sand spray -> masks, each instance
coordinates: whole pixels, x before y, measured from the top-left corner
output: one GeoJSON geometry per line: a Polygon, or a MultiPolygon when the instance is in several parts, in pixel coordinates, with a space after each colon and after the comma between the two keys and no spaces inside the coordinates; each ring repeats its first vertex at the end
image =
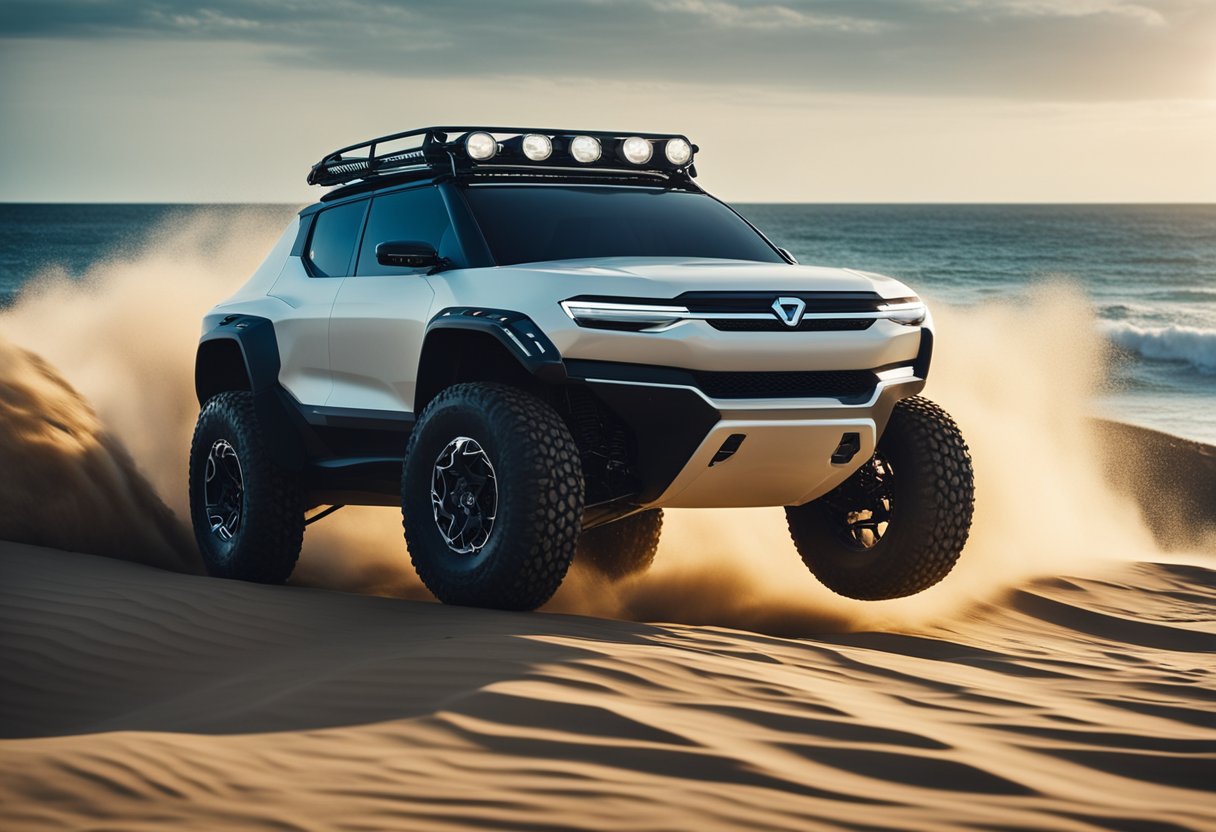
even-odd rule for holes
{"type": "MultiPolygon", "coordinates": [[[[647,575],[610,585],[577,564],[548,608],[552,611],[752,629],[779,634],[919,627],[958,616],[1036,577],[1099,572],[1127,559],[1152,558],[1158,551],[1133,502],[1106,484],[1090,417],[1092,401],[1107,377],[1106,349],[1082,292],[1064,283],[1030,290],[1021,300],[960,309],[932,303],[939,338],[926,394],[953,414],[971,447],[976,470],[977,502],[973,533],[957,568],[943,583],[915,597],[872,604],[833,596],[808,573],[789,540],[782,509],[669,510],[656,565],[647,575]]],[[[193,390],[193,358],[202,314],[243,282],[270,249],[288,215],[283,210],[211,211],[200,208],[167,222],[136,252],[95,264],[78,280],[52,268],[35,280],[0,318],[0,471],[0,537],[115,556],[191,571],[198,569],[185,506],[187,452],[197,408],[193,390]]],[[[412,598],[427,598],[408,561],[397,510],[351,507],[309,528],[295,582],[412,598]]]]}

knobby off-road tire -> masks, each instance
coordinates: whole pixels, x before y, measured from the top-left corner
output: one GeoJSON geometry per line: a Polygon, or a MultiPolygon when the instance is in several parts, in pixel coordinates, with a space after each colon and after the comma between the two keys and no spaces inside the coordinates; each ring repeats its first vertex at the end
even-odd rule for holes
{"type": "Polygon", "coordinates": [[[514,610],[532,610],[546,602],[560,586],[574,556],[584,508],[584,485],[578,449],[566,425],[550,406],[524,391],[494,383],[462,383],[446,389],[427,405],[410,437],[402,478],[402,512],[406,541],[415,570],[428,589],[443,603],[514,610]],[[431,489],[439,483],[437,494],[449,500],[453,488],[468,488],[459,495],[477,504],[478,532],[457,536],[455,546],[445,535],[461,524],[452,524],[447,503],[437,510],[431,489]],[[462,456],[470,473],[450,483],[453,456],[462,456]],[[496,497],[493,501],[486,490],[492,484],[496,497]]]}
{"type": "Polygon", "coordinates": [[[643,573],[652,566],[659,543],[663,518],[662,509],[650,509],[583,532],[579,538],[576,559],[611,580],[619,580],[632,575],[643,573]]]}
{"type": "Polygon", "coordinates": [[[189,495],[193,530],[209,575],[265,583],[283,583],[292,573],[301,548],[305,524],[302,488],[298,476],[277,466],[266,454],[263,433],[256,414],[251,392],[233,391],[218,394],[205,403],[197,421],[190,454],[189,471],[189,495]],[[223,503],[208,508],[208,501],[223,503]],[[224,530],[215,528],[221,522],[224,530]]]}
{"type": "Polygon", "coordinates": [[[875,457],[834,491],[803,506],[786,508],[789,530],[798,550],[811,572],[827,587],[840,595],[863,600],[879,600],[913,595],[939,582],[951,571],[968,537],[974,506],[974,484],[972,464],[967,446],[954,420],[940,406],[919,396],[899,401],[877,446],[875,457]],[[856,495],[879,491],[889,497],[890,517],[881,536],[868,547],[854,539],[858,528],[848,523],[849,510],[866,501],[856,495]],[[884,483],[875,479],[875,464],[889,472],[884,483]]]}

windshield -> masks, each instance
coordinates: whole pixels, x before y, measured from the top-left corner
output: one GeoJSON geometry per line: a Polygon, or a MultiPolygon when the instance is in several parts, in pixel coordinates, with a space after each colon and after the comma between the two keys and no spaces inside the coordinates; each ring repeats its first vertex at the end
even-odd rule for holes
{"type": "Polygon", "coordinates": [[[730,209],[705,194],[633,187],[557,186],[494,186],[469,186],[465,194],[497,264],[503,265],[571,259],[617,257],[702,257],[779,263],[784,261],[770,245],[730,209]]]}

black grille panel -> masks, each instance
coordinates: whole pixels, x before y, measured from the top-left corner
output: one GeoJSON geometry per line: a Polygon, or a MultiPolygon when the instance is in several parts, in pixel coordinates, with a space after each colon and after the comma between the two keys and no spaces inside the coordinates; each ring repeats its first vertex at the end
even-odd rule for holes
{"type": "Polygon", "coordinates": [[[867,329],[874,324],[874,319],[851,318],[805,319],[795,327],[788,326],[775,318],[770,320],[756,319],[711,319],[707,321],[713,328],[722,331],[745,332],[813,332],[836,331],[858,331],[867,329]]]}
{"type": "Polygon", "coordinates": [[[692,372],[698,387],[711,398],[732,399],[765,398],[835,398],[848,402],[866,401],[871,397],[878,381],[875,374],[869,370],[850,371],[735,372],[692,372]]]}
{"type": "Polygon", "coordinates": [[[874,292],[841,292],[825,291],[807,292],[771,290],[767,291],[712,292],[688,292],[678,295],[674,300],[694,312],[771,313],[773,301],[780,297],[794,297],[805,301],[807,313],[859,313],[879,311],[883,305],[916,299],[886,299],[874,292]]]}

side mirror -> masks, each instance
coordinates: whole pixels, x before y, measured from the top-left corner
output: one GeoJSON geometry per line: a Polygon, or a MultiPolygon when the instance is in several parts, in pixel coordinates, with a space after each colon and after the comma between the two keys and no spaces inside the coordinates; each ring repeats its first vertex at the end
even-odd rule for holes
{"type": "Polygon", "coordinates": [[[441,264],[441,259],[433,246],[428,243],[416,241],[387,241],[377,244],[375,250],[377,262],[384,266],[408,268],[435,268],[441,264]]]}
{"type": "Polygon", "coordinates": [[[798,263],[797,259],[785,248],[778,247],[778,251],[786,258],[789,263],[794,264],[798,263]]]}

